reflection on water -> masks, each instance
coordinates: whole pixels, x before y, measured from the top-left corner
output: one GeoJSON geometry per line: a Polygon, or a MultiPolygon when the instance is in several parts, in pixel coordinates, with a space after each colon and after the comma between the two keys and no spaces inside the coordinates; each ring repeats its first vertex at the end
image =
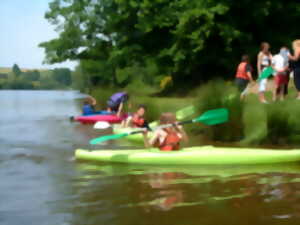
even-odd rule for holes
{"type": "MultiPolygon", "coordinates": [[[[80,103],[76,100],[82,97],[78,92],[66,91],[0,91],[0,105],[1,109],[0,126],[0,224],[9,225],[29,224],[46,225],[60,224],[87,225],[109,224],[116,225],[151,225],[155,224],[190,225],[231,225],[300,224],[300,164],[289,165],[229,166],[224,167],[218,166],[199,167],[143,166],[115,164],[96,164],[89,162],[76,162],[73,157],[75,148],[90,148],[87,141],[100,135],[99,130],[94,130],[92,126],[70,123],[68,119],[70,115],[80,114],[80,103]]],[[[93,147],[101,149],[119,149],[125,142],[116,141],[93,147]]]]}
{"type": "MultiPolygon", "coordinates": [[[[89,189],[90,185],[109,181],[112,187],[116,185],[123,191],[116,190],[115,196],[123,199],[126,194],[126,202],[119,202],[119,207],[139,213],[145,219],[136,224],[182,224],[184,220],[191,224],[262,224],[266,223],[279,224],[283,221],[297,224],[300,220],[299,213],[300,201],[300,182],[299,165],[277,165],[261,166],[261,173],[258,167],[246,167],[233,169],[232,167],[215,168],[211,167],[188,167],[184,168],[164,167],[134,166],[117,164],[113,165],[105,164],[94,164],[86,162],[77,163],[77,169],[85,178],[84,189],[89,189]]],[[[112,196],[106,197],[102,200],[109,200],[112,196]]],[[[133,222],[131,217],[126,220],[133,222]]],[[[100,191],[97,187],[95,192],[100,191]]]]}

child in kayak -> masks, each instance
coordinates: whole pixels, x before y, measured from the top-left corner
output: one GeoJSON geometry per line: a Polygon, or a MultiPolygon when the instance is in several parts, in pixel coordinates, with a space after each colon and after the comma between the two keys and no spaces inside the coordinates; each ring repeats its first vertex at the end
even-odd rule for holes
{"type": "Polygon", "coordinates": [[[108,110],[108,111],[113,112],[117,114],[117,116],[120,116],[123,108],[124,103],[128,101],[129,97],[128,93],[126,92],[119,92],[112,95],[107,102],[108,110]]]}
{"type": "Polygon", "coordinates": [[[93,115],[97,114],[102,115],[108,115],[112,114],[111,112],[104,110],[96,111],[95,108],[97,101],[96,103],[96,99],[91,96],[88,96],[84,101],[82,108],[82,115],[85,116],[93,115]]]}
{"type": "MultiPolygon", "coordinates": [[[[168,151],[179,150],[180,148],[180,143],[183,139],[183,141],[188,141],[188,137],[185,132],[181,125],[176,125],[171,127],[160,129],[155,131],[152,138],[148,141],[146,133],[144,136],[145,144],[146,147],[152,146],[157,147],[162,151],[168,151]]],[[[163,113],[160,118],[160,125],[169,124],[176,124],[176,116],[172,113],[163,113]]]]}
{"type": "Polygon", "coordinates": [[[236,74],[236,78],[235,82],[238,88],[241,93],[240,97],[242,101],[247,93],[247,88],[249,81],[252,82],[253,82],[252,73],[252,67],[251,67],[248,55],[244,55],[243,54],[241,63],[238,65],[236,74]]]}
{"type": "Polygon", "coordinates": [[[148,127],[148,124],[144,117],[145,115],[146,110],[146,106],[144,105],[139,105],[137,110],[132,116],[128,117],[124,126],[125,127],[139,128],[148,127]]]}
{"type": "Polygon", "coordinates": [[[95,111],[95,107],[97,102],[96,102],[95,98],[91,97],[93,96],[88,96],[84,101],[84,103],[82,109],[82,115],[86,116],[87,115],[92,115],[96,113],[95,111]]]}

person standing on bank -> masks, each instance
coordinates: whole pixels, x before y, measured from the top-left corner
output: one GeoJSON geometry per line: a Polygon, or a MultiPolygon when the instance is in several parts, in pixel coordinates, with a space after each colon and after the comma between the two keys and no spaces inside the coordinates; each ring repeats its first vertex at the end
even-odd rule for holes
{"type": "Polygon", "coordinates": [[[253,82],[252,73],[252,69],[248,55],[244,55],[243,54],[241,63],[238,65],[237,69],[235,82],[240,92],[241,92],[240,98],[242,101],[247,93],[247,88],[249,81],[252,82],[253,82]]]}
{"type": "Polygon", "coordinates": [[[284,98],[285,85],[289,84],[288,83],[289,69],[288,59],[287,61],[288,55],[288,50],[286,47],[282,47],[279,53],[275,55],[272,59],[272,66],[275,73],[274,75],[275,87],[273,91],[273,101],[275,101],[279,98],[281,100],[285,99],[284,98]]]}
{"type": "Polygon", "coordinates": [[[298,40],[293,41],[292,45],[294,52],[294,54],[293,55],[289,54],[290,63],[291,65],[291,69],[293,70],[294,74],[294,83],[297,90],[297,100],[300,100],[300,39],[296,39],[298,40]]]}
{"type": "MultiPolygon", "coordinates": [[[[269,43],[265,42],[261,43],[261,50],[258,54],[257,59],[257,67],[258,75],[259,77],[264,68],[271,66],[272,59],[272,55],[269,50],[270,48],[270,47],[269,43]]],[[[267,101],[265,97],[265,92],[267,87],[267,83],[268,79],[266,77],[265,79],[261,79],[259,83],[259,98],[260,102],[265,103],[267,103],[267,101]]]]}

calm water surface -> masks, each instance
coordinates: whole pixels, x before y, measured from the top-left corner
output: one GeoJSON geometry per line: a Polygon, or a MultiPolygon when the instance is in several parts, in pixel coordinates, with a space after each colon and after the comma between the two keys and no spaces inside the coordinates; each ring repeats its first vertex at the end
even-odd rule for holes
{"type": "MultiPolygon", "coordinates": [[[[284,224],[295,225],[300,224],[300,165],[263,166],[243,167],[239,166],[221,167],[162,167],[97,164],[85,162],[76,162],[73,157],[75,148],[89,148],[88,140],[99,135],[99,131],[93,130],[91,126],[69,123],[68,116],[80,114],[80,105],[78,99],[82,97],[78,92],[68,91],[0,91],[0,224],[5,225],[18,225],[22,224],[39,225],[96,225],[100,224],[119,225],[156,225],[160,224],[173,225],[231,225],[284,224]]],[[[97,148],[112,148],[129,147],[127,142],[116,142],[98,146],[97,148]]]]}

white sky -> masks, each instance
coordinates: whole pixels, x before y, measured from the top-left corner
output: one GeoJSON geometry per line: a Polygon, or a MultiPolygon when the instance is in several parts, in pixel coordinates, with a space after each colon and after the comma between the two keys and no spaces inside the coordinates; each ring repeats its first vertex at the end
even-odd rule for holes
{"type": "Polygon", "coordinates": [[[48,65],[42,63],[45,57],[44,49],[38,47],[39,43],[50,40],[57,37],[59,35],[54,31],[55,27],[50,24],[44,17],[45,12],[48,10],[48,4],[52,0],[0,0],[0,67],[11,67],[15,62],[22,68],[44,68],[67,67],[72,69],[76,66],[77,62],[65,62],[60,64],[48,65]]]}

